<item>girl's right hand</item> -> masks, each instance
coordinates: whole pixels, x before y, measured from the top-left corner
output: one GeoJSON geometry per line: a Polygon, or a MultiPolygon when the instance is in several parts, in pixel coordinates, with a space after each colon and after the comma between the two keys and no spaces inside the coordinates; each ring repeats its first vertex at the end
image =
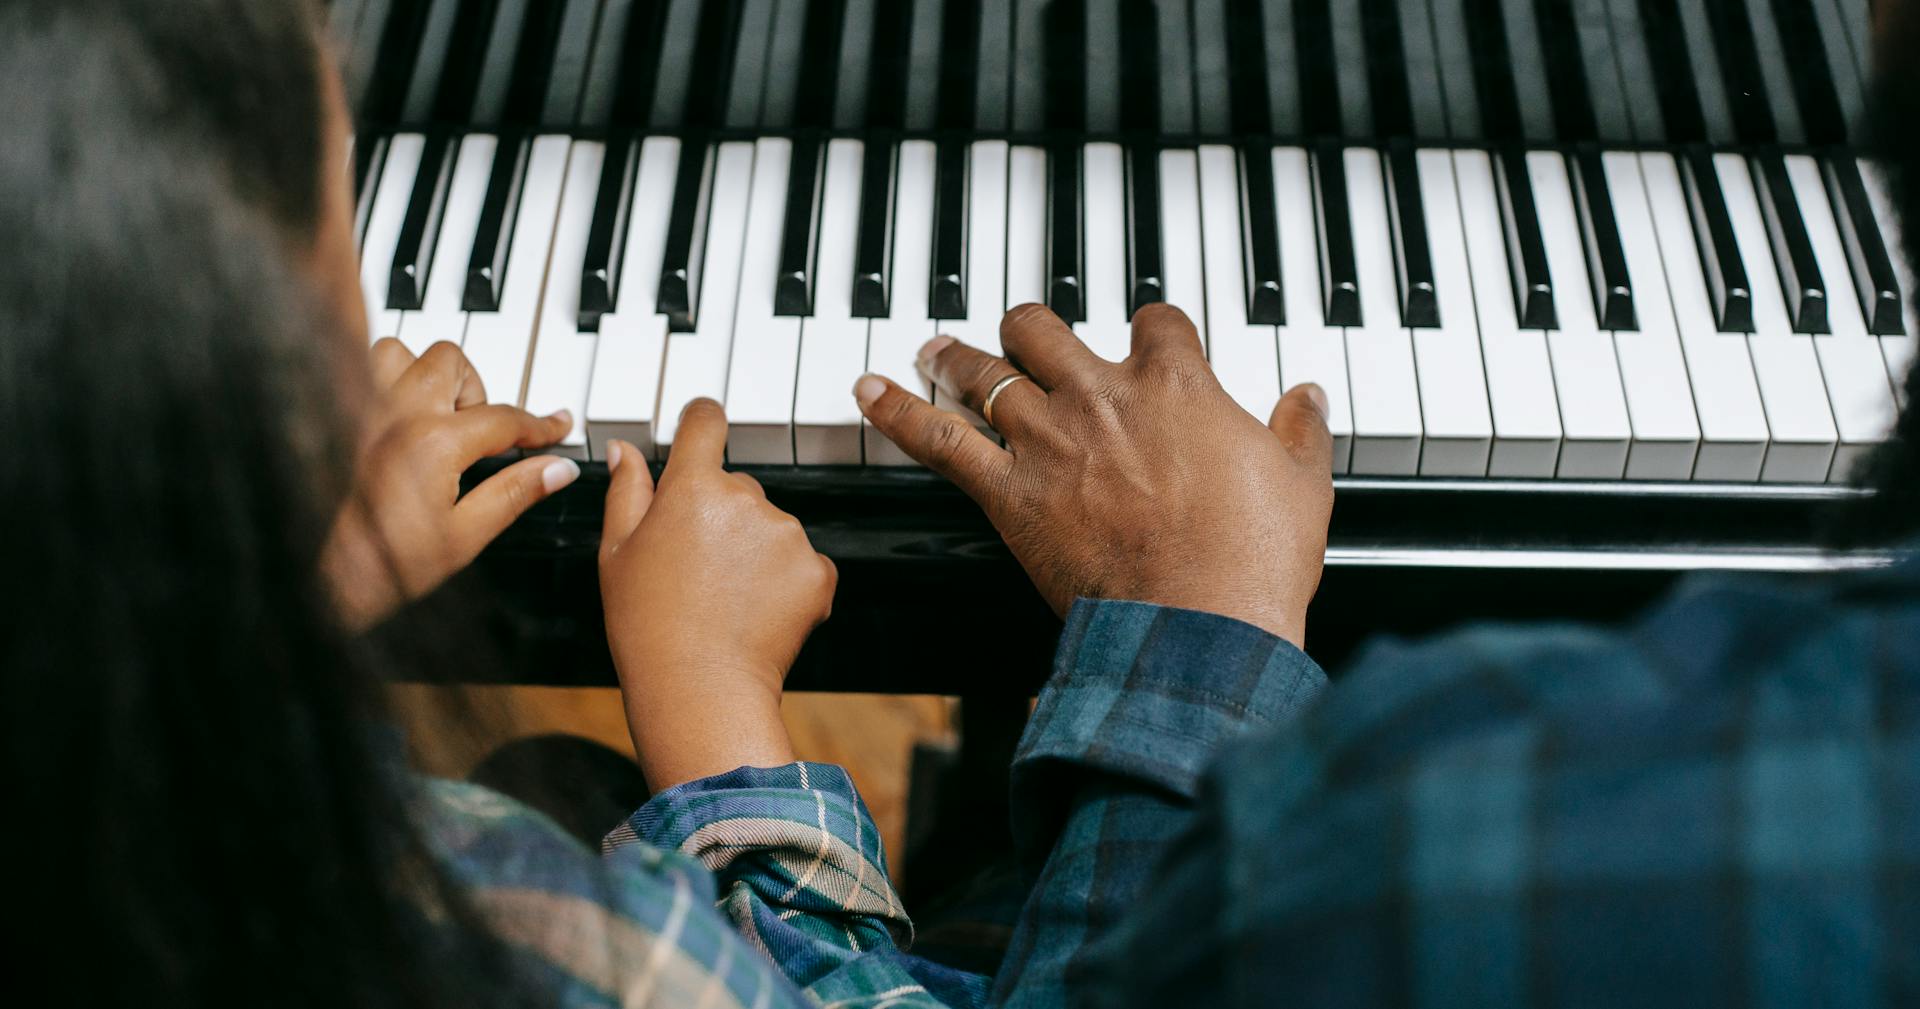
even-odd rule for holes
{"type": "Polygon", "coordinates": [[[611,475],[599,561],[607,630],[642,768],[654,790],[747,766],[778,766],[795,760],[778,709],[784,678],[809,633],[829,616],[837,577],[833,563],[813,549],[799,521],[771,504],[753,477],[723,470],[728,425],[722,408],[711,400],[696,400],[685,409],[668,465],[655,489],[645,457],[631,443],[612,442],[608,451],[611,475]]]}

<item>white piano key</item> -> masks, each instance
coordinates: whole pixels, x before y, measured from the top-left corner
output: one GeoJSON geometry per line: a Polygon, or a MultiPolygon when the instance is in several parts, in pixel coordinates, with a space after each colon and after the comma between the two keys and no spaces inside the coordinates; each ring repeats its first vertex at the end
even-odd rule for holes
{"type": "Polygon", "coordinates": [[[1074,325],[1074,330],[1094,354],[1115,363],[1127,359],[1131,345],[1127,289],[1126,250],[1127,209],[1124,158],[1120,145],[1112,143],[1086,144],[1083,153],[1082,214],[1085,232],[1085,321],[1074,325]]]}
{"type": "Polygon", "coordinates": [[[1810,155],[1787,155],[1786,166],[1820,271],[1834,297],[1829,298],[1828,318],[1830,333],[1813,337],[1834,416],[1839,442],[1828,479],[1841,482],[1850,476],[1861,457],[1889,436],[1898,413],[1878,339],[1869,334],[1858,299],[1851,297],[1850,269],[1818,165],[1810,155]]]}
{"type": "MultiPolygon", "coordinates": [[[[941,321],[936,332],[954,337],[968,345],[996,355],[1001,354],[1000,325],[1006,309],[1006,280],[1008,184],[1008,144],[1003,141],[976,141],[970,149],[968,216],[967,319],[941,321]]],[[[985,421],[936,388],[934,403],[968,417],[982,431],[989,431],[985,421]]]]}
{"type": "Polygon", "coordinates": [[[378,181],[361,255],[361,282],[369,317],[369,341],[398,336],[401,313],[387,308],[392,264],[426,139],[420,134],[401,134],[393,137],[388,144],[384,167],[378,181]]]}
{"type": "Polygon", "coordinates": [[[852,316],[851,294],[864,152],[861,140],[835,139],[828,144],[823,185],[814,313],[803,320],[794,412],[795,453],[798,464],[859,465],[863,459],[862,419],[851,390],[866,369],[869,320],[852,316]]]}
{"type": "Polygon", "coordinates": [[[1418,470],[1423,432],[1418,385],[1410,332],[1400,324],[1396,270],[1386,200],[1382,154],[1376,150],[1355,147],[1344,150],[1356,271],[1359,282],[1363,325],[1345,329],[1354,429],[1351,471],[1356,474],[1414,475],[1418,470]]]}
{"type": "Polygon", "coordinates": [[[553,451],[578,458],[589,458],[586,431],[587,404],[598,336],[578,329],[581,272],[605,157],[604,143],[592,141],[575,141],[570,156],[550,255],[545,294],[542,300],[528,374],[525,410],[544,416],[565,408],[573,415],[573,426],[553,451]]]}
{"type": "Polygon", "coordinates": [[[1483,151],[1456,151],[1453,155],[1458,196],[1493,428],[1493,445],[1488,466],[1489,477],[1551,478],[1557,470],[1562,430],[1545,332],[1519,328],[1492,159],[1483,151]]]}
{"type": "Polygon", "coordinates": [[[792,421],[800,339],[800,318],[774,315],[774,293],[778,278],[792,143],[786,138],[764,138],[756,142],[744,258],[741,268],[733,350],[728,381],[729,459],[736,463],[787,464],[794,462],[792,421]]]}
{"type": "Polygon", "coordinates": [[[1047,166],[1045,150],[1036,147],[1014,146],[1009,151],[1006,274],[1006,299],[1008,308],[1027,303],[1046,303],[1047,166]]]}
{"type": "MultiPolygon", "coordinates": [[[[931,397],[931,384],[920,372],[916,363],[918,350],[936,334],[936,323],[931,319],[928,304],[931,269],[937,148],[933,141],[911,140],[900,144],[896,181],[894,218],[892,298],[888,317],[870,320],[867,371],[886,377],[923,397],[931,397]]],[[[875,429],[864,424],[865,455],[868,465],[908,466],[915,463],[875,429]]]]}
{"type": "Polygon", "coordinates": [[[1484,476],[1488,469],[1493,430],[1471,285],[1451,155],[1445,150],[1427,149],[1415,153],[1440,317],[1439,328],[1413,328],[1411,335],[1417,371],[1424,436],[1419,473],[1428,476],[1484,476]]]}
{"type": "Polygon", "coordinates": [[[468,315],[463,306],[467,262],[473,246],[498,141],[496,136],[474,133],[462,139],[449,192],[421,310],[402,313],[400,337],[417,355],[436,342],[463,342],[468,315]]]}
{"type": "MultiPolygon", "coordinates": [[[[565,175],[571,141],[567,136],[551,135],[536,138],[531,146],[498,311],[470,313],[464,345],[466,355],[480,376],[492,402],[518,406],[523,402],[524,385],[565,175]]],[[[464,271],[465,257],[457,260],[464,271]]]]}
{"type": "Polygon", "coordinates": [[[1879,337],[1891,383],[1901,406],[1906,407],[1906,381],[1914,363],[1916,341],[1920,339],[1920,312],[1916,311],[1915,275],[1886,184],[1878,164],[1863,159],[1859,163],[1863,181],[1885,244],[1900,284],[1904,311],[1905,334],[1879,337]]]}
{"type": "Polygon", "coordinates": [[[1601,159],[1634,297],[1638,329],[1614,331],[1613,337],[1633,433],[1626,471],[1627,479],[1684,481],[1692,475],[1701,436],[1686,365],[1674,325],[1659,248],[1636,155],[1630,152],[1607,152],[1601,159]]]}
{"type": "MultiPolygon", "coordinates": [[[[1640,154],[1641,169],[1665,278],[1665,289],[1686,364],[1702,437],[1692,479],[1704,481],[1758,481],[1770,435],[1750,357],[1746,334],[1719,332],[1701,263],[1699,240],[1692,229],[1690,212],[1677,165],[1670,153],[1640,154]]],[[[1640,298],[1643,283],[1635,276],[1636,299],[1640,298]]]]}
{"type": "Polygon", "coordinates": [[[662,377],[661,394],[654,427],[656,444],[662,454],[669,453],[681,413],[692,400],[706,396],[725,405],[750,187],[753,173],[754,147],[752,142],[734,141],[719,144],[714,154],[715,162],[705,244],[705,262],[693,332],[669,334],[662,377]]]}
{"type": "Polygon", "coordinates": [[[1353,447],[1354,424],[1344,331],[1325,325],[1320,278],[1309,154],[1300,147],[1281,147],[1273,155],[1285,319],[1277,332],[1279,366],[1282,392],[1307,382],[1318,384],[1328,396],[1328,425],[1334,441],[1334,473],[1348,473],[1353,447]]]}
{"type": "Polygon", "coordinates": [[[1198,150],[1200,228],[1204,260],[1206,340],[1208,358],[1217,380],[1235,401],[1261,421],[1267,421],[1281,393],[1276,330],[1273,326],[1248,323],[1242,250],[1241,189],[1237,153],[1230,147],[1209,144],[1198,150]]]}
{"type": "Polygon", "coordinates": [[[1555,377],[1555,390],[1561,409],[1563,438],[1558,477],[1578,479],[1617,479],[1623,477],[1632,432],[1612,340],[1598,329],[1566,160],[1557,152],[1533,151],[1526,156],[1555,294],[1558,328],[1546,335],[1555,377]]]}
{"type": "Polygon", "coordinates": [[[999,329],[1006,307],[1008,200],[1008,144],[1003,141],[976,141],[970,148],[968,214],[967,319],[940,321],[939,331],[992,354],[1001,353],[999,329]]]}
{"type": "Polygon", "coordinates": [[[1764,482],[1823,482],[1829,473],[1838,435],[1820,376],[1819,362],[1810,336],[1794,333],[1787,313],[1751,173],[1743,156],[1727,152],[1713,157],[1753,296],[1754,333],[1749,336],[1749,350],[1772,436],[1760,477],[1764,482]]]}
{"type": "Polygon", "coordinates": [[[606,441],[617,438],[630,442],[650,458],[655,455],[653,429],[667,334],[667,319],[656,311],[656,300],[681,144],[676,137],[652,137],[644,141],[635,179],[616,310],[602,316],[586,411],[590,447],[595,458],[606,458],[606,441]]]}
{"type": "Polygon", "coordinates": [[[1167,302],[1187,314],[1205,342],[1207,325],[1198,158],[1196,151],[1189,149],[1163,150],[1159,156],[1160,190],[1159,197],[1164,291],[1167,302]]]}

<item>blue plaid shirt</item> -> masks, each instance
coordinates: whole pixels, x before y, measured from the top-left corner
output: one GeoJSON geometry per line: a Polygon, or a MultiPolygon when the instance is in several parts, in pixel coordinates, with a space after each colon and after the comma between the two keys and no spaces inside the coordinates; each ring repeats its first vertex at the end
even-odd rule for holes
{"type": "Polygon", "coordinates": [[[1920,1005],[1920,561],[1817,581],[1699,581],[1622,631],[1560,626],[1474,629],[1422,644],[1378,643],[1323,700],[1325,677],[1300,651],[1229,618],[1125,602],[1076,603],[1013,771],[1015,831],[1034,885],[993,982],[917,959],[871,823],[843,771],[817,765],[737,772],[663,793],[612,834],[597,864],[535,816],[490,794],[448,785],[459,800],[443,837],[456,875],[565,1004],[914,1006],[1591,1005],[1920,1005]]]}

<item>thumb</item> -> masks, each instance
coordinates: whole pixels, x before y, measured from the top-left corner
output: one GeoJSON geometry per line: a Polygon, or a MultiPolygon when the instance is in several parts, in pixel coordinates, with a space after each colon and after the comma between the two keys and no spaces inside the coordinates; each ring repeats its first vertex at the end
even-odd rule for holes
{"type": "Polygon", "coordinates": [[[581,470],[573,460],[554,456],[536,456],[514,463],[477,486],[454,506],[451,531],[463,566],[477,557],[482,550],[531,507],[575,481],[581,470]]]}
{"type": "Polygon", "coordinates": [[[1325,391],[1311,382],[1293,387],[1278,403],[1268,423],[1269,428],[1280,438],[1296,461],[1321,472],[1332,472],[1333,442],[1328,426],[1328,403],[1325,391]]]}
{"type": "Polygon", "coordinates": [[[649,510],[654,494],[654,485],[647,461],[635,446],[623,441],[613,440],[608,445],[608,459],[611,478],[604,510],[601,555],[603,560],[631,536],[649,510]]]}

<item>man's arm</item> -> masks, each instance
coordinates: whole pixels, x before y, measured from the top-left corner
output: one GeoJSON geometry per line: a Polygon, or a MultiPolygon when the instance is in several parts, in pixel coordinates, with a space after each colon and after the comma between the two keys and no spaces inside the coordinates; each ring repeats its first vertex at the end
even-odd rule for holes
{"type": "Polygon", "coordinates": [[[1091,981],[1087,949],[1136,907],[1148,878],[1190,819],[1199,772],[1223,744],[1249,731],[1289,722],[1319,694],[1327,680],[1318,667],[1292,644],[1248,624],[1212,614],[1127,602],[1081,600],[1070,612],[1055,663],[1013,767],[1013,817],[1018,851],[1038,877],[996,981],[995,1002],[1019,1006],[1058,1006],[1091,981]]]}

